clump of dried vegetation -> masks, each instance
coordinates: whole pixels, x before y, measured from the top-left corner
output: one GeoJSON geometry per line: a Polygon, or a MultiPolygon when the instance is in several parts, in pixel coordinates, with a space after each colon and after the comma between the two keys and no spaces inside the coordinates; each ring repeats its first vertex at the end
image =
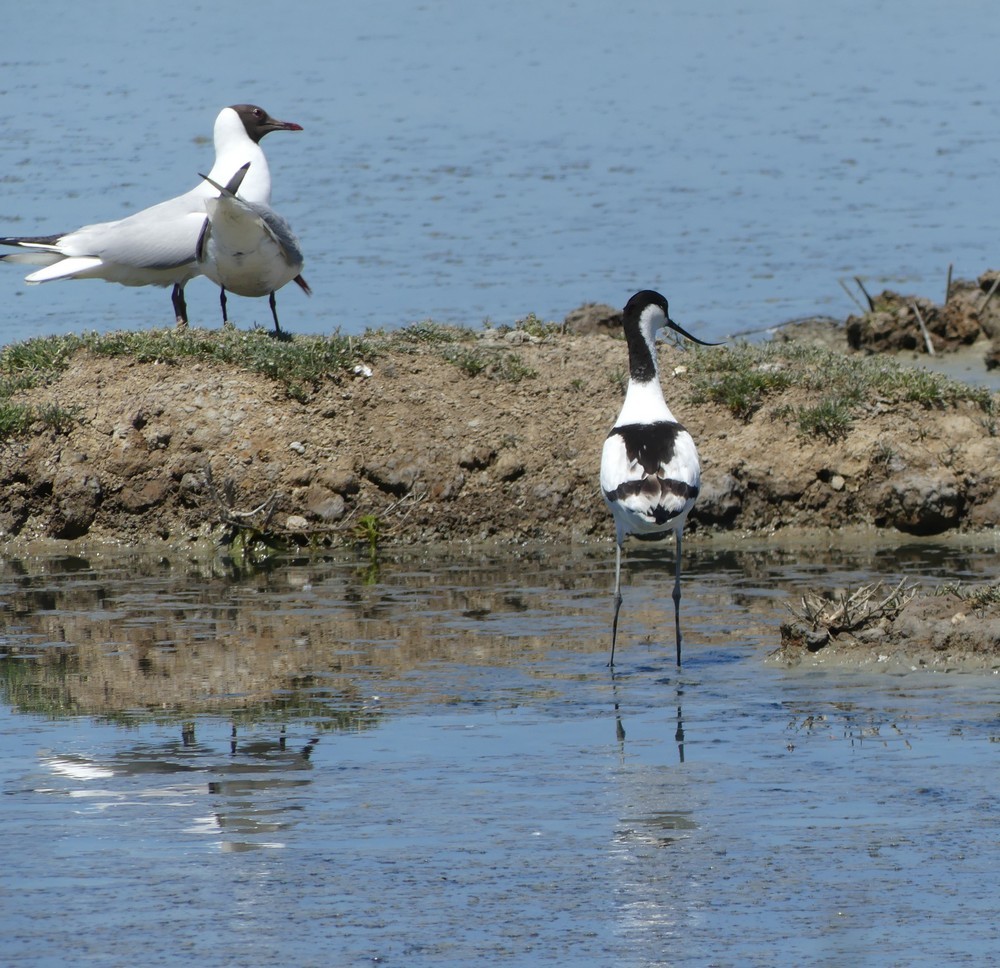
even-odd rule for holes
{"type": "Polygon", "coordinates": [[[880,581],[863,585],[853,590],[847,589],[832,595],[810,592],[803,594],[797,604],[785,603],[794,620],[781,626],[782,646],[801,646],[814,653],[840,636],[847,635],[857,638],[882,634],[917,593],[917,585],[904,578],[890,588],[880,581]]]}

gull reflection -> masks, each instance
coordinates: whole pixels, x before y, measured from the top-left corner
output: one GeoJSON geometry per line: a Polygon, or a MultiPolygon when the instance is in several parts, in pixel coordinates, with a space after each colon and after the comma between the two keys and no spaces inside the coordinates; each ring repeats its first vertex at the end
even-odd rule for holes
{"type": "Polygon", "coordinates": [[[87,801],[87,810],[139,812],[144,823],[166,806],[186,811],[185,833],[219,837],[218,847],[225,851],[283,847],[281,835],[295,824],[304,807],[302,795],[310,783],[311,755],[319,740],[315,735],[303,743],[290,742],[282,725],[277,735],[241,740],[234,724],[225,747],[197,740],[193,722],[184,722],[178,738],[132,746],[103,758],[75,753],[46,753],[39,758],[47,776],[34,787],[36,792],[60,795],[87,801]]]}

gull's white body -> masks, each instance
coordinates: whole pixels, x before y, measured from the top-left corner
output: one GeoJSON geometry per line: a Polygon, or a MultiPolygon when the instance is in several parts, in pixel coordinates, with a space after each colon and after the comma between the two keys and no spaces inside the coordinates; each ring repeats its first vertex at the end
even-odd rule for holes
{"type": "MultiPolygon", "coordinates": [[[[204,275],[226,290],[241,296],[256,297],[269,295],[295,279],[302,270],[304,262],[299,244],[286,220],[266,204],[253,201],[244,194],[245,179],[234,188],[220,186],[220,194],[206,201],[207,221],[198,250],[200,268],[204,275]]],[[[247,174],[247,178],[254,173],[252,163],[247,174]]]]}
{"type": "MultiPolygon", "coordinates": [[[[0,257],[4,262],[42,266],[26,277],[26,282],[34,284],[64,279],[100,279],[128,286],[175,286],[174,304],[180,320],[184,285],[202,271],[195,255],[198,241],[207,218],[206,203],[217,195],[217,189],[206,179],[189,191],[119,220],[88,225],[60,236],[2,239],[3,244],[16,246],[20,251],[0,257]]],[[[249,104],[223,108],[214,125],[215,162],[208,177],[225,184],[246,163],[252,166],[241,188],[247,202],[269,205],[272,184],[267,160],[258,142],[268,130],[300,130],[299,126],[270,119],[264,111],[249,104]],[[254,109],[274,125],[252,137],[239,110],[254,109]]]]}
{"type": "Polygon", "coordinates": [[[312,294],[309,286],[299,274],[304,264],[299,244],[286,220],[267,205],[246,200],[236,194],[252,166],[248,164],[241,167],[224,187],[209,176],[206,180],[220,193],[205,202],[207,218],[197,245],[197,259],[203,273],[220,286],[220,300],[224,322],[228,321],[226,291],[249,297],[268,296],[276,333],[281,332],[276,309],[275,291],[294,280],[306,294],[312,294]]]}

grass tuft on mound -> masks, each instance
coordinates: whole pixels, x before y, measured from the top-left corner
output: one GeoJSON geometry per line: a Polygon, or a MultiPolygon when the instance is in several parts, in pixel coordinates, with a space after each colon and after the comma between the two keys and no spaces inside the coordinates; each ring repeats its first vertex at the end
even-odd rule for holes
{"type": "Polygon", "coordinates": [[[686,368],[690,379],[690,399],[692,403],[714,402],[723,405],[736,417],[747,423],[768,404],[770,417],[794,424],[803,436],[844,437],[855,420],[866,412],[898,404],[913,403],[928,409],[941,409],[970,403],[984,412],[991,435],[997,433],[998,400],[985,387],[976,387],[883,357],[840,354],[827,349],[785,343],[737,344],[728,347],[696,348],[690,351],[686,368]],[[793,406],[781,403],[783,392],[792,389],[806,392],[810,400],[793,406]]]}

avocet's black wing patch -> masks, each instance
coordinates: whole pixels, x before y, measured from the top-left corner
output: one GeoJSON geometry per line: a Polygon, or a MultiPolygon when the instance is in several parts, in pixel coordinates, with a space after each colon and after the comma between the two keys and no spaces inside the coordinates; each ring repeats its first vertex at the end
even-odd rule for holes
{"type": "Polygon", "coordinates": [[[678,435],[685,432],[684,426],[675,421],[659,421],[648,424],[629,424],[614,428],[609,432],[608,437],[616,435],[622,439],[629,463],[639,463],[647,474],[654,474],[660,466],[667,466],[674,457],[678,435]]]}

